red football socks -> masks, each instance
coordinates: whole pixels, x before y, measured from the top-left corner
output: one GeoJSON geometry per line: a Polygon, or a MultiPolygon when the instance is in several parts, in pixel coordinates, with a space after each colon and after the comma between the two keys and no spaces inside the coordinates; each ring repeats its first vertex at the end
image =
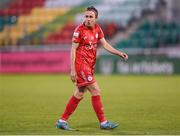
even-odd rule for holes
{"type": "Polygon", "coordinates": [[[76,98],[74,95],[70,98],[70,99],[67,104],[64,112],[61,117],[61,119],[65,121],[68,120],[68,119],[70,116],[75,110],[81,99],[76,98]]]}
{"type": "Polygon", "coordinates": [[[95,96],[90,97],[92,98],[91,101],[92,99],[92,103],[94,110],[96,113],[97,119],[98,117],[99,122],[103,122],[106,121],[105,114],[104,116],[104,111],[101,99],[101,96],[99,95],[95,96]]]}

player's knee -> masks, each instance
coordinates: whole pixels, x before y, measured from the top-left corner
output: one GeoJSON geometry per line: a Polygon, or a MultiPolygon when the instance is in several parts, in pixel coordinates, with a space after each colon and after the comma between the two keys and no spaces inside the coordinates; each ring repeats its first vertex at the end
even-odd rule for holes
{"type": "Polygon", "coordinates": [[[100,90],[91,90],[90,92],[92,96],[95,96],[100,95],[100,90]]]}
{"type": "Polygon", "coordinates": [[[78,96],[81,98],[82,98],[84,94],[85,93],[81,92],[77,94],[79,95],[78,96]]]}
{"type": "Polygon", "coordinates": [[[84,93],[85,92],[78,92],[78,91],[74,93],[74,96],[79,99],[81,99],[83,97],[84,93]]]}
{"type": "Polygon", "coordinates": [[[85,92],[85,87],[77,87],[79,88],[75,91],[74,96],[77,98],[81,99],[83,96],[85,92]]]}

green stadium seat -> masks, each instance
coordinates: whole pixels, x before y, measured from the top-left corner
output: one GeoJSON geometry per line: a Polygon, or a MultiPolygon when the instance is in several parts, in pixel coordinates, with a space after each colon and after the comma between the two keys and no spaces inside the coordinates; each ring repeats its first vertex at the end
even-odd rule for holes
{"type": "Polygon", "coordinates": [[[132,48],[156,48],[161,45],[166,45],[175,44],[179,43],[180,37],[180,26],[178,23],[174,22],[169,22],[155,21],[153,22],[143,21],[139,26],[136,31],[132,33],[126,41],[120,41],[117,45],[117,47],[132,48]]]}

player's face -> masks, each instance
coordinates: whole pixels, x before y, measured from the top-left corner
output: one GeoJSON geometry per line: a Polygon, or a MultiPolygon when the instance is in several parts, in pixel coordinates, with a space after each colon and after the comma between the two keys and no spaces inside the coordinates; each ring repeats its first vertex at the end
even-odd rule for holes
{"type": "Polygon", "coordinates": [[[86,11],[84,17],[84,22],[87,27],[93,27],[95,25],[96,21],[95,13],[92,11],[86,11]]]}

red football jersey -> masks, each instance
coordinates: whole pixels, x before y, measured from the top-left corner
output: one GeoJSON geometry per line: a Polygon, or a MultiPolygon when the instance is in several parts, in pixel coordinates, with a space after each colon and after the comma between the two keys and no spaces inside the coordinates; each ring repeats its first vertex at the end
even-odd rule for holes
{"type": "Polygon", "coordinates": [[[94,28],[89,28],[84,25],[84,24],[80,24],[82,25],[77,26],[73,34],[73,37],[72,42],[79,43],[79,45],[76,51],[76,58],[75,63],[76,65],[80,65],[84,64],[88,66],[89,66],[89,68],[93,69],[96,61],[96,56],[97,44],[100,39],[104,37],[104,36],[103,32],[98,24],[95,24],[94,28]]]}

